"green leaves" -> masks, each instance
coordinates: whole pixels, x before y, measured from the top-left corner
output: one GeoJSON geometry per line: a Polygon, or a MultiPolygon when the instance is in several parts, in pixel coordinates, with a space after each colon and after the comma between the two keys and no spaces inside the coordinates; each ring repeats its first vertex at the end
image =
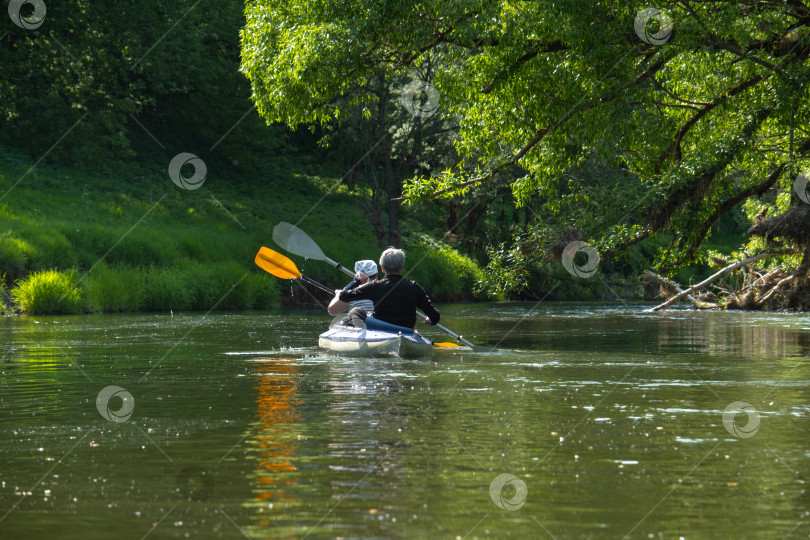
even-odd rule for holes
{"type": "MultiPolygon", "coordinates": [[[[540,198],[549,227],[563,229],[572,225],[609,254],[617,253],[658,231],[676,239],[673,245],[661,250],[662,263],[676,268],[695,260],[714,223],[748,196],[770,187],[768,177],[787,161],[810,166],[810,98],[810,31],[807,18],[793,6],[777,3],[728,2],[687,4],[663,1],[657,6],[673,24],[673,32],[654,42],[643,38],[661,30],[661,20],[642,22],[646,35],[638,35],[641,11],[620,1],[446,1],[350,2],[323,0],[314,4],[288,0],[280,3],[260,2],[249,6],[242,68],[250,77],[262,114],[291,123],[328,121],[350,104],[338,101],[345,91],[362,89],[374,71],[401,74],[418,67],[427,54],[442,53],[432,67],[441,97],[441,113],[459,122],[455,147],[461,158],[459,168],[413,176],[402,190],[408,203],[435,198],[471,197],[478,185],[509,183],[517,205],[540,198]],[[585,181],[581,171],[595,167],[585,181]]],[[[505,260],[496,249],[490,255],[493,261],[505,260]]]]}

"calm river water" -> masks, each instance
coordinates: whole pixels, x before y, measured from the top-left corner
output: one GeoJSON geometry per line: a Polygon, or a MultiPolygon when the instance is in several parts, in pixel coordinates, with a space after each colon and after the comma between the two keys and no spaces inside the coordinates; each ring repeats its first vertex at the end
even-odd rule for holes
{"type": "MultiPolygon", "coordinates": [[[[601,306],[565,304],[443,305],[443,323],[474,341],[500,349],[490,354],[444,354],[424,360],[338,358],[317,350],[317,335],[331,319],[317,312],[26,317],[0,319],[0,538],[140,539],[145,538],[798,538],[810,535],[810,319],[808,315],[675,311],[648,314],[642,306],[601,306]]],[[[449,340],[436,330],[426,330],[434,339],[449,340]]]]}

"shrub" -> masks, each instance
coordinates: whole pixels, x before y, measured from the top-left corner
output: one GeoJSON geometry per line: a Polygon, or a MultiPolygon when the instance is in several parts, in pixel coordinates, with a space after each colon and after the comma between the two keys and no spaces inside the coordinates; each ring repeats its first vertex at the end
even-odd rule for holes
{"type": "Polygon", "coordinates": [[[30,314],[43,314],[76,313],[80,311],[82,306],[81,291],[77,287],[78,276],[74,269],[64,273],[54,270],[48,270],[32,273],[11,290],[11,296],[21,311],[30,314]]]}

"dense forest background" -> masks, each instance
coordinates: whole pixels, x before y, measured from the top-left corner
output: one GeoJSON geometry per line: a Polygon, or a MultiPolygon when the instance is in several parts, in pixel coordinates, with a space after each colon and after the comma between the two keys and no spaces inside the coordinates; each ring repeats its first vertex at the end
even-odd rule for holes
{"type": "MultiPolygon", "coordinates": [[[[533,172],[515,161],[498,166],[491,182],[472,183],[442,197],[427,196],[417,180],[444,176],[448,171],[477,169],[462,137],[470,117],[453,105],[453,86],[439,75],[460,61],[449,42],[406,60],[378,57],[345,74],[329,39],[352,43],[352,37],[318,37],[278,52],[263,36],[262,25],[322,28],[325,20],[354,32],[360,47],[350,53],[379,52],[394,43],[403,55],[431,32],[414,32],[414,42],[396,43],[397,28],[380,27],[376,46],[333,3],[262,2],[245,4],[231,0],[219,2],[117,2],[112,6],[85,2],[7,2],[9,15],[0,28],[0,147],[0,271],[5,309],[38,312],[269,308],[285,301],[316,301],[317,292],[297,293],[252,266],[252,258],[260,245],[269,245],[273,225],[281,221],[296,223],[313,236],[330,256],[350,266],[354,259],[376,258],[380,248],[397,244],[408,251],[410,275],[439,299],[641,299],[658,293],[644,290],[639,278],[645,269],[658,268],[684,285],[712,273],[713,260],[741,249],[752,221],[742,199],[723,211],[711,224],[689,259],[670,264],[659,256],[679,235],[670,228],[603,251],[597,272],[582,275],[583,252],[566,268],[564,248],[574,241],[598,245],[576,208],[585,204],[591,218],[616,210],[608,204],[620,191],[632,199],[645,196],[634,175],[592,151],[549,173],[543,185],[527,186],[523,180],[533,172]],[[324,69],[348,84],[335,90],[328,79],[307,76],[324,69]],[[577,198],[576,186],[587,186],[589,198],[577,198]],[[270,110],[283,101],[291,110],[270,110]]],[[[324,265],[300,260],[308,274],[338,287],[342,277],[324,265]]],[[[389,19],[399,24],[415,13],[401,6],[389,19]]],[[[425,7],[426,20],[431,9],[459,9],[453,4],[425,7]]],[[[368,6],[371,19],[386,15],[368,6]]],[[[685,189],[660,183],[662,191],[685,189]]],[[[766,196],[776,200],[778,185],[766,196]]],[[[432,192],[448,191],[443,183],[432,192]]]]}

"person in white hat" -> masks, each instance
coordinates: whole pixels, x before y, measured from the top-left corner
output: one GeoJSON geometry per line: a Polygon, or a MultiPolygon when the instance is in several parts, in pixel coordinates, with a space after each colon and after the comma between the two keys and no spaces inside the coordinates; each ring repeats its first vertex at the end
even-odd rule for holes
{"type": "MultiPolygon", "coordinates": [[[[343,288],[343,291],[350,291],[361,285],[366,283],[370,280],[376,280],[378,276],[378,267],[374,260],[360,260],[355,262],[355,278],[343,288]]],[[[368,315],[374,310],[374,305],[372,301],[368,299],[362,299],[349,302],[349,309],[356,307],[363,309],[368,315]]]]}

